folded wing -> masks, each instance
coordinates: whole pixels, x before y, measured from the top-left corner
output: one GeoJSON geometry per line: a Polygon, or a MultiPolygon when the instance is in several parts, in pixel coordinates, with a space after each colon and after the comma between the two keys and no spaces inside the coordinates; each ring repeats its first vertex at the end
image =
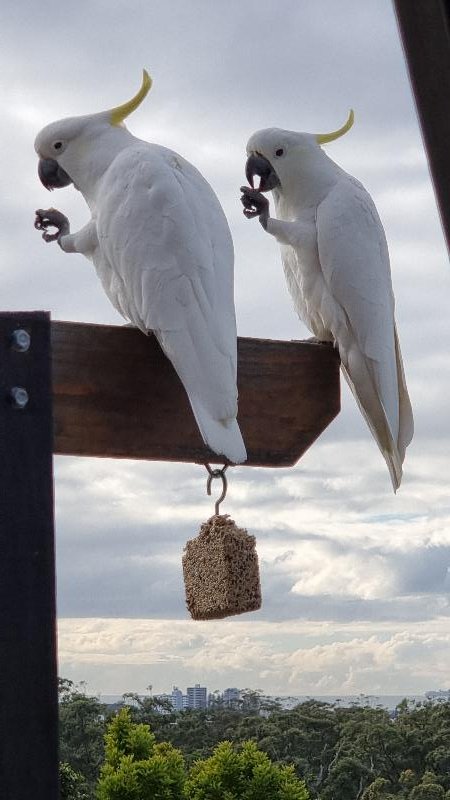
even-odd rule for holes
{"type": "Polygon", "coordinates": [[[159,146],[144,143],[121,154],[105,176],[104,190],[109,200],[101,205],[105,210],[98,222],[99,235],[109,263],[114,265],[115,305],[136,325],[146,331],[153,330],[164,351],[173,364],[186,390],[203,439],[216,452],[238,464],[246,459],[245,447],[236,421],[237,407],[236,372],[237,368],[236,335],[233,289],[233,244],[225,216],[211,187],[195,168],[175,153],[159,146]]]}
{"type": "Polygon", "coordinates": [[[345,174],[319,206],[317,212],[318,250],[323,275],[333,297],[343,310],[345,323],[338,326],[337,340],[344,374],[387,463],[395,491],[400,484],[405,450],[413,435],[413,420],[395,323],[393,295],[388,250],[382,225],[370,196],[358,181],[345,174]]]}

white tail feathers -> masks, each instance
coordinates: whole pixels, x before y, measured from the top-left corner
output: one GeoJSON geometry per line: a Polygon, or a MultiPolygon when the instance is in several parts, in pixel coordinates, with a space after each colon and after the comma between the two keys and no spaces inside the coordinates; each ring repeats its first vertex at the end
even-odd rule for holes
{"type": "Polygon", "coordinates": [[[235,464],[239,464],[245,462],[247,458],[246,448],[236,419],[235,418],[222,421],[213,419],[209,413],[195,400],[195,405],[190,397],[191,405],[199,430],[206,445],[217,454],[225,456],[229,461],[235,464]]]}
{"type": "Polygon", "coordinates": [[[406,385],[401,353],[396,330],[395,339],[396,373],[392,384],[389,388],[389,381],[382,383],[376,363],[363,355],[357,346],[352,347],[349,353],[341,353],[343,373],[378,446],[387,464],[394,492],[399,488],[402,478],[402,469],[406,448],[412,439],[414,428],[412,410],[406,385]]]}
{"type": "Polygon", "coordinates": [[[403,474],[402,463],[398,450],[393,441],[391,445],[392,449],[389,451],[384,451],[378,441],[379,448],[386,462],[389,472],[394,492],[395,493],[400,486],[403,474]]]}
{"type": "Polygon", "coordinates": [[[405,452],[413,437],[414,433],[414,423],[412,409],[407,389],[399,341],[397,333],[396,326],[394,326],[395,345],[398,381],[399,405],[399,423],[398,448],[402,463],[405,456],[405,452]]]}
{"type": "Polygon", "coordinates": [[[365,392],[354,378],[354,376],[350,377],[349,373],[345,367],[341,365],[342,372],[356,400],[360,410],[386,462],[391,479],[394,492],[396,492],[400,485],[402,477],[402,459],[399,454],[397,446],[392,436],[384,411],[383,407],[378,397],[374,393],[369,396],[370,388],[368,393],[365,392]]]}
{"type": "Polygon", "coordinates": [[[221,353],[209,337],[198,335],[195,340],[184,329],[172,331],[154,331],[163,350],[172,363],[184,387],[204,443],[214,452],[227,458],[231,463],[238,464],[247,460],[246,448],[235,416],[237,406],[236,369],[232,357],[235,353],[227,354],[221,353]]]}

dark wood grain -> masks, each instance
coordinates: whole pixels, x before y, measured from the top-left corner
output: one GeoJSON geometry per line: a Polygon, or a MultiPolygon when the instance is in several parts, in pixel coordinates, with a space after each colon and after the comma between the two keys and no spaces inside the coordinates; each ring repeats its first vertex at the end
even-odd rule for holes
{"type": "MultiPolygon", "coordinates": [[[[74,455],[195,462],[220,462],[220,458],[204,447],[181,382],[153,336],[147,337],[132,328],[52,322],[54,420],[54,453],[74,455]]],[[[255,339],[238,339],[239,421],[248,452],[248,465],[283,467],[293,465],[340,411],[339,356],[331,346],[300,342],[285,342],[255,339]]]]}
{"type": "Polygon", "coordinates": [[[50,331],[50,323],[48,314],[36,313],[0,314],[0,795],[7,800],[58,800],[58,754],[53,503],[50,331]],[[11,348],[10,335],[17,328],[27,329],[31,336],[31,347],[27,353],[16,352],[11,348]],[[13,386],[25,387],[29,395],[29,404],[22,410],[15,409],[8,398],[13,386]]]}
{"type": "Polygon", "coordinates": [[[450,151],[449,147],[450,135],[449,99],[450,95],[450,12],[448,0],[394,0],[398,24],[405,54],[432,177],[448,248],[450,249],[450,151]]]}

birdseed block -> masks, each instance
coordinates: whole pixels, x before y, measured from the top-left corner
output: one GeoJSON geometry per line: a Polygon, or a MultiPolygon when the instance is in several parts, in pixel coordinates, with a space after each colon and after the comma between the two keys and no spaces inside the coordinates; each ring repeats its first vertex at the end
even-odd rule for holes
{"type": "Polygon", "coordinates": [[[254,536],[248,534],[246,530],[238,527],[227,515],[215,515],[202,524],[199,535],[186,543],[182,560],[187,606],[192,618],[196,620],[218,619],[259,609],[261,605],[261,594],[258,563],[254,536]]]}

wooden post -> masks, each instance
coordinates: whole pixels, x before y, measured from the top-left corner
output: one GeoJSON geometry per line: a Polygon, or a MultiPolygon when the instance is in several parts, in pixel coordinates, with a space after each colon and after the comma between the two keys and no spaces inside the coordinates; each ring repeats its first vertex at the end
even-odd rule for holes
{"type": "Polygon", "coordinates": [[[53,508],[51,364],[50,353],[50,322],[48,313],[0,313],[0,794],[6,800],[58,800],[58,749],[53,508]]]}
{"type": "MultiPolygon", "coordinates": [[[[450,251],[450,153],[449,149],[450,133],[450,115],[448,109],[450,93],[450,9],[448,0],[394,0],[396,14],[425,145],[444,232],[450,251]]],[[[399,142],[399,147],[404,146],[405,142],[399,142]]]]}

